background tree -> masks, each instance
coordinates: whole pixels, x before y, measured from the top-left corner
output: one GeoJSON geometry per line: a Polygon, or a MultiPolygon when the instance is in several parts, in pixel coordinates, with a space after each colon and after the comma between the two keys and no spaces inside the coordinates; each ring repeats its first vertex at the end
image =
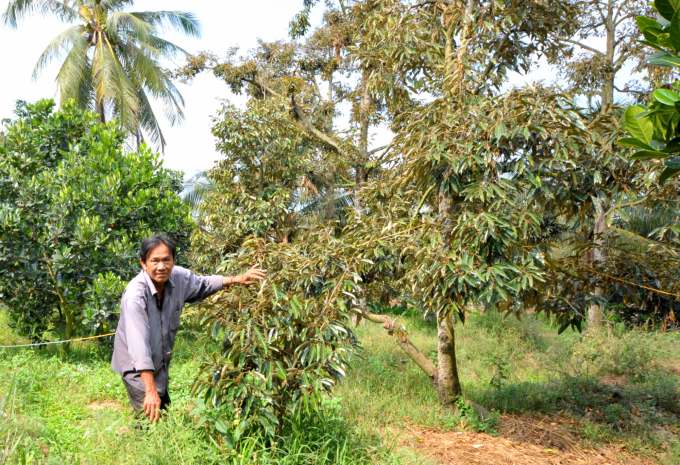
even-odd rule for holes
{"type": "Polygon", "coordinates": [[[52,15],[66,23],[79,22],[56,37],[47,47],[37,62],[33,75],[35,79],[52,60],[64,60],[56,79],[61,104],[73,98],[80,108],[98,112],[103,123],[109,115],[116,117],[128,134],[135,137],[138,148],[143,138],[143,132],[148,133],[153,143],[163,149],[165,142],[156,117],[151,108],[150,98],[159,99],[165,105],[165,115],[173,125],[182,121],[184,101],[178,90],[164,72],[161,62],[187,53],[179,47],[159,37],[160,29],[169,28],[197,38],[200,34],[200,25],[192,13],[173,11],[141,12],[126,12],[126,8],[134,4],[133,0],[11,0],[3,16],[3,24],[16,27],[20,19],[31,14],[52,15]]]}
{"type": "MultiPolygon", "coordinates": [[[[572,3],[578,13],[572,35],[557,35],[556,39],[568,46],[559,53],[548,55],[548,62],[561,66],[560,77],[566,80],[568,90],[574,94],[587,96],[589,103],[593,96],[599,97],[600,111],[606,111],[614,102],[614,90],[643,97],[646,91],[638,81],[625,82],[622,87],[616,87],[616,76],[627,64],[631,64],[633,72],[644,73],[648,70],[646,60],[647,54],[645,48],[638,42],[639,34],[635,21],[636,15],[652,16],[653,12],[648,2],[641,0],[630,1],[612,0],[577,0],[572,3]]],[[[646,79],[653,80],[654,76],[649,74],[646,79]]]]}
{"type": "Polygon", "coordinates": [[[144,144],[139,152],[126,154],[121,150],[126,136],[114,121],[100,125],[95,114],[79,110],[73,101],[65,102],[61,110],[55,112],[53,101],[42,100],[35,104],[17,103],[17,119],[9,123],[0,141],[0,290],[3,302],[21,333],[38,339],[54,320],[64,325],[67,339],[79,332],[100,332],[114,329],[117,321],[118,305],[124,285],[139,271],[137,251],[141,240],[155,231],[165,231],[176,239],[182,252],[187,249],[192,220],[178,195],[181,190],[181,173],[164,169],[157,154],[151,153],[144,144]]]}
{"type": "Polygon", "coordinates": [[[544,280],[540,248],[524,245],[542,230],[542,217],[515,199],[530,192],[538,203],[544,194],[536,185],[535,177],[545,164],[564,163],[560,150],[586,150],[579,140],[585,129],[578,117],[569,113],[549,91],[531,90],[496,97],[493,92],[504,82],[506,69],[528,70],[534,52],[560,46],[552,36],[563,27],[569,12],[545,3],[509,3],[500,8],[496,4],[472,1],[462,4],[435,2],[410,3],[389,1],[370,3],[373,7],[365,16],[361,46],[354,49],[358,60],[375,62],[377,74],[392,75],[379,89],[392,117],[395,174],[367,192],[376,189],[385,206],[381,208],[367,196],[370,218],[351,220],[346,229],[351,253],[363,260],[355,273],[369,284],[393,276],[398,278],[402,289],[409,289],[414,306],[437,317],[438,335],[437,364],[433,364],[408,339],[404,328],[399,328],[391,318],[357,306],[366,318],[383,324],[409,356],[425,371],[435,386],[441,405],[452,406],[462,393],[456,364],[454,314],[463,319],[467,304],[483,302],[507,311],[522,312],[522,300],[528,300],[544,280]],[[502,31],[490,26],[503,23],[502,31]]]}

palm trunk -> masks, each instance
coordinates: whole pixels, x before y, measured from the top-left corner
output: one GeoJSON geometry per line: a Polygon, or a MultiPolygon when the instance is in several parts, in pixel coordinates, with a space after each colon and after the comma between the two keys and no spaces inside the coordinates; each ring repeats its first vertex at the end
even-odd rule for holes
{"type": "Polygon", "coordinates": [[[99,113],[99,119],[101,123],[106,123],[105,112],[104,106],[102,101],[100,101],[96,103],[97,110],[99,113]]]}

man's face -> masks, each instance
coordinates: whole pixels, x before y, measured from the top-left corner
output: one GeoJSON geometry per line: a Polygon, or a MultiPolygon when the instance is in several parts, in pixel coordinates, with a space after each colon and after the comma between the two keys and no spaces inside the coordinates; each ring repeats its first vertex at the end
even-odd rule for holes
{"type": "Polygon", "coordinates": [[[160,244],[149,251],[147,255],[146,262],[140,260],[142,266],[154,283],[160,284],[164,284],[169,278],[174,265],[174,260],[168,247],[164,244],[160,244]]]}

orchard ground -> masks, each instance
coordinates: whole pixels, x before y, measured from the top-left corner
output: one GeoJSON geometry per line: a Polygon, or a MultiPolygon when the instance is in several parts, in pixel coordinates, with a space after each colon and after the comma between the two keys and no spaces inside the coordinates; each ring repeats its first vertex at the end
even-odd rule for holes
{"type": "MultiPolygon", "coordinates": [[[[605,464],[680,464],[680,333],[632,331],[615,328],[588,336],[567,332],[558,336],[556,327],[541,317],[529,316],[520,322],[491,313],[470,315],[465,326],[457,326],[459,368],[466,397],[490,409],[491,417],[481,419],[469,408],[456,415],[442,411],[426,376],[405,356],[379,325],[367,323],[356,330],[364,348],[360,357],[355,359],[347,378],[319,412],[301,415],[289,421],[282,436],[273,445],[260,438],[244,438],[234,451],[218,444],[197,426],[190,389],[201,359],[216,348],[212,341],[205,341],[194,322],[185,322],[181,328],[171,374],[172,408],[162,423],[147,430],[135,430],[124,389],[117,375],[109,370],[109,350],[106,344],[74,344],[67,353],[55,346],[41,349],[0,349],[0,393],[4,398],[0,420],[0,463],[71,464],[196,464],[219,463],[248,464],[327,464],[373,463],[408,464],[605,464]]],[[[432,358],[436,357],[436,330],[433,323],[407,313],[401,316],[413,342],[432,358]]],[[[6,314],[0,310],[0,340],[4,345],[22,342],[7,327],[6,314]]]]}

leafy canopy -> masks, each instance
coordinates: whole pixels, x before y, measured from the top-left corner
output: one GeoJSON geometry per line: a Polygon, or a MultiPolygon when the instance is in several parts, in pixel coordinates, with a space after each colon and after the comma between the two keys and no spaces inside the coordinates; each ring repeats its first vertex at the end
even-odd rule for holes
{"type": "Polygon", "coordinates": [[[54,111],[54,101],[42,100],[35,104],[17,103],[17,120],[10,121],[0,139],[0,294],[20,332],[38,339],[49,326],[53,317],[65,320],[67,336],[80,332],[98,332],[113,330],[117,321],[118,303],[125,284],[139,269],[137,250],[141,239],[156,231],[164,231],[176,238],[182,250],[186,248],[192,224],[188,211],[178,196],[181,189],[181,174],[163,168],[158,156],[144,146],[136,153],[123,153],[124,135],[116,121],[98,125],[96,115],[79,109],[73,101],[65,102],[61,111],[54,111]]]}

